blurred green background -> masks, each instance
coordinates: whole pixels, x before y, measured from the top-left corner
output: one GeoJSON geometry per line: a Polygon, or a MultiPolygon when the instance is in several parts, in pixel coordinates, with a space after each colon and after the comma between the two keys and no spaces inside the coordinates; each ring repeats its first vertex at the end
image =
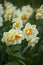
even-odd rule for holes
{"type": "MultiPolygon", "coordinates": [[[[27,45],[26,41],[22,43],[24,44],[21,44],[21,49],[19,49],[19,52],[21,52],[22,56],[25,57],[25,61],[24,59],[25,64],[24,65],[26,64],[27,65],[43,65],[43,19],[36,20],[35,16],[35,12],[33,15],[29,20],[30,23],[32,24],[36,24],[39,31],[39,35],[38,35],[40,38],[39,42],[37,43],[39,44],[34,45],[36,46],[32,48],[30,47],[26,50],[24,54],[22,54],[23,49],[27,46],[27,45]]],[[[18,7],[19,8],[20,8],[25,5],[31,5],[34,9],[38,8],[43,4],[43,0],[6,0],[7,1],[12,3],[18,7]]],[[[0,61],[0,65],[5,65],[3,64],[8,62],[6,58],[6,55],[4,53],[6,48],[5,44],[4,46],[0,40],[0,44],[1,42],[0,46],[0,50],[1,48],[0,55],[0,59],[1,57],[0,61]],[[6,60],[7,61],[4,61],[4,57],[6,60]],[[3,62],[2,63],[2,61],[3,61],[3,62]]],[[[9,22],[4,23],[3,27],[0,28],[0,39],[1,40],[3,32],[8,31],[11,27],[12,23],[8,21],[9,22]]],[[[4,2],[5,0],[0,0],[0,3],[2,3],[4,7],[4,2]]],[[[13,64],[16,65],[22,65],[24,64],[13,64]]],[[[12,63],[11,65],[13,65],[12,63]]],[[[8,57],[8,56],[7,55],[7,57],[8,57]]]]}

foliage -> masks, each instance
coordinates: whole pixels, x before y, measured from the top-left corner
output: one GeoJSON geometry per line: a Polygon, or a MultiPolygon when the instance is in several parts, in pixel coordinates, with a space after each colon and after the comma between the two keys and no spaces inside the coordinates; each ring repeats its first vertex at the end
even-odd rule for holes
{"type": "MultiPolygon", "coordinates": [[[[43,65],[43,19],[37,20],[36,20],[35,16],[35,12],[33,15],[29,20],[30,23],[31,21],[31,24],[36,24],[39,31],[39,35],[38,35],[40,38],[39,42],[37,42],[39,43],[34,46],[36,47],[27,47],[27,42],[25,39],[24,42],[21,43],[23,44],[12,46],[7,47],[9,46],[6,46],[5,42],[4,45],[1,41],[2,35],[3,37],[3,32],[7,31],[12,28],[11,27],[12,23],[9,21],[5,22],[7,23],[2,23],[4,24],[0,29],[0,65],[43,65]]],[[[43,4],[43,0],[6,0],[11,2],[15,5],[19,7],[17,8],[24,6],[22,5],[27,5],[30,4],[33,8],[37,9],[36,8],[40,7],[41,4],[43,4]]],[[[3,5],[3,1],[5,0],[2,0],[0,1],[3,5]]]]}

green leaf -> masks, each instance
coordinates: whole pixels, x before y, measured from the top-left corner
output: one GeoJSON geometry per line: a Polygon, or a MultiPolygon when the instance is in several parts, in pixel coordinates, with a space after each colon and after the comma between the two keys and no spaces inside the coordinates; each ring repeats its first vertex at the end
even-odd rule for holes
{"type": "Polygon", "coordinates": [[[11,50],[8,46],[6,49],[7,54],[10,55],[11,54],[11,50]]]}
{"type": "Polygon", "coordinates": [[[4,65],[19,65],[19,63],[15,61],[13,62],[9,62],[4,65]]]}
{"type": "Polygon", "coordinates": [[[15,52],[15,51],[19,51],[21,49],[21,45],[14,45],[16,46],[12,46],[11,49],[11,50],[15,52]]]}
{"type": "Polygon", "coordinates": [[[26,65],[22,60],[18,60],[20,64],[21,63],[22,65],[26,65]]]}
{"type": "Polygon", "coordinates": [[[12,62],[7,62],[9,63],[5,64],[6,65],[16,65],[12,62]]]}
{"type": "Polygon", "coordinates": [[[15,53],[11,55],[19,59],[25,60],[25,58],[19,53],[15,53]]]}

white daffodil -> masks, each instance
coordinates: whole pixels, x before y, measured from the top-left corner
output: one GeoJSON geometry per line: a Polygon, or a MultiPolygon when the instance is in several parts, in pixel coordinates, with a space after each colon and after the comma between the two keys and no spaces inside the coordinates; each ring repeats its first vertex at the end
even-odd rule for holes
{"type": "Polygon", "coordinates": [[[23,23],[27,22],[27,21],[29,18],[29,16],[27,12],[23,11],[22,10],[21,14],[22,12],[21,19],[23,22],[23,23]]]}
{"type": "Polygon", "coordinates": [[[14,22],[12,28],[17,29],[21,29],[23,27],[22,20],[18,19],[14,19],[13,22],[14,22]]]}
{"type": "Polygon", "coordinates": [[[29,23],[27,23],[23,31],[24,35],[27,40],[27,41],[33,36],[37,36],[38,32],[37,28],[36,30],[36,25],[32,25],[29,23]]]}
{"type": "Polygon", "coordinates": [[[11,9],[13,6],[13,4],[9,2],[5,1],[4,3],[4,7],[7,9],[11,9]]]}
{"type": "Polygon", "coordinates": [[[20,19],[22,14],[20,10],[21,9],[16,9],[18,10],[14,11],[13,15],[12,20],[14,19],[18,19],[19,18],[20,19]]]}
{"type": "Polygon", "coordinates": [[[37,42],[38,44],[39,37],[34,36],[32,37],[31,37],[29,41],[28,46],[32,46],[33,47],[37,42]]]}
{"type": "Polygon", "coordinates": [[[13,29],[8,32],[4,32],[3,35],[3,36],[1,41],[6,43],[8,45],[13,45],[14,43],[12,42],[14,42],[13,38],[13,34],[14,30],[13,29]]]}
{"type": "Polygon", "coordinates": [[[4,16],[5,20],[6,21],[11,20],[11,18],[13,14],[12,10],[7,10],[9,11],[5,12],[4,16]]]}
{"type": "Polygon", "coordinates": [[[16,44],[20,44],[24,38],[23,32],[21,30],[17,30],[15,35],[15,39],[14,43],[16,44]]]}
{"type": "Polygon", "coordinates": [[[33,11],[33,8],[29,5],[25,6],[23,6],[22,9],[22,11],[24,11],[28,13],[30,15],[32,15],[33,11]]]}
{"type": "Polygon", "coordinates": [[[34,10],[33,9],[30,5],[26,5],[28,6],[23,6],[22,8],[22,12],[24,12],[23,16],[22,14],[22,20],[23,18],[24,22],[28,20],[31,16],[32,15],[34,10]]]}
{"type": "Polygon", "coordinates": [[[15,10],[16,9],[12,8],[8,10],[5,10],[5,14],[4,15],[5,21],[9,21],[8,20],[10,21],[13,15],[13,13],[15,10]]]}
{"type": "Polygon", "coordinates": [[[3,13],[4,15],[4,9],[1,3],[0,6],[0,17],[3,13]]]}
{"type": "Polygon", "coordinates": [[[9,2],[5,2],[4,6],[5,4],[5,14],[4,15],[5,21],[11,20],[12,15],[13,17],[13,13],[16,9],[16,6],[13,6],[13,4],[9,2]]]}
{"type": "Polygon", "coordinates": [[[1,15],[0,18],[0,27],[3,26],[3,19],[1,15]]]}
{"type": "Polygon", "coordinates": [[[11,45],[20,44],[23,39],[23,34],[21,30],[18,31],[18,30],[11,29],[9,32],[4,32],[3,37],[1,41],[6,43],[7,45],[11,45]]]}
{"type": "Polygon", "coordinates": [[[36,10],[36,19],[43,19],[43,6],[42,4],[40,8],[36,10]]]}

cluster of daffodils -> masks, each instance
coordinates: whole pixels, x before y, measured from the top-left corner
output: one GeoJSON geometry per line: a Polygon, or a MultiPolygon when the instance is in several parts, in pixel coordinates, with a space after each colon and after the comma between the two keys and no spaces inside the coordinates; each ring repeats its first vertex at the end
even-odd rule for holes
{"type": "MultiPolygon", "coordinates": [[[[6,45],[10,46],[8,45],[12,45],[21,44],[23,39],[24,41],[26,39],[28,43],[28,46],[31,46],[29,45],[34,46],[36,42],[37,43],[38,43],[39,37],[37,37],[38,33],[39,33],[36,27],[36,25],[31,25],[28,21],[32,15],[34,11],[34,10],[30,5],[24,6],[20,9],[19,9],[11,3],[10,2],[6,2],[6,0],[4,4],[5,9],[4,14],[4,20],[6,21],[10,20],[8,21],[12,21],[13,25],[12,23],[12,28],[8,31],[3,33],[3,37],[2,37],[1,41],[6,43],[6,45]],[[25,26],[24,24],[25,22],[25,26]]],[[[38,9],[36,12],[36,16],[38,17],[38,9]]],[[[3,15],[3,8],[0,9],[2,9],[1,13],[2,12],[3,15]]],[[[1,21],[1,17],[0,19],[1,21]]],[[[42,8],[42,7],[41,6],[41,8],[42,8]]]]}
{"type": "Polygon", "coordinates": [[[20,19],[24,22],[23,23],[27,22],[27,21],[31,16],[32,15],[34,10],[33,9],[30,5],[26,5],[28,6],[23,6],[21,10],[20,9],[16,10],[16,13],[15,10],[12,18],[12,22],[16,21],[14,20],[16,19],[20,19]]]}
{"type": "Polygon", "coordinates": [[[38,31],[36,28],[36,25],[32,25],[29,23],[28,22],[22,30],[21,31],[21,26],[19,30],[17,27],[18,27],[22,24],[18,24],[21,22],[19,21],[20,22],[15,22],[15,24],[14,28],[10,29],[8,32],[4,32],[2,40],[3,43],[4,41],[7,45],[11,45],[20,44],[22,43],[22,40],[26,39],[28,42],[29,47],[30,45],[34,46],[36,42],[37,43],[39,39],[39,37],[37,37],[38,33],[38,31]]]}
{"type": "MultiPolygon", "coordinates": [[[[19,9],[11,3],[6,1],[4,3],[4,8],[1,3],[0,5],[0,27],[3,26],[3,17],[5,22],[9,20],[9,21],[13,20],[11,21],[15,23],[15,20],[18,19],[22,20],[23,23],[26,23],[30,18],[34,12],[35,11],[30,5],[24,6],[20,9],[19,7],[19,9]]],[[[40,8],[36,9],[36,19],[43,19],[43,5],[41,5],[40,8]]]]}
{"type": "Polygon", "coordinates": [[[43,19],[43,5],[41,5],[40,8],[39,7],[36,11],[36,19],[43,19]]]}

